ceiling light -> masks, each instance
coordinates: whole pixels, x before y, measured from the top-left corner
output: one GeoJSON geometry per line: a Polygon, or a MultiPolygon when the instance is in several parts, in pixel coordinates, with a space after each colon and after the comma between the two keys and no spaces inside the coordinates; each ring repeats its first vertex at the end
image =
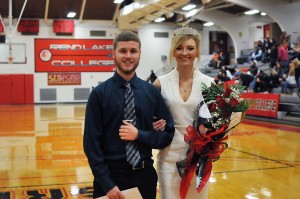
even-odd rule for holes
{"type": "Polygon", "coordinates": [[[259,13],[259,10],[251,10],[246,12],[243,14],[250,15],[251,15],[259,13]]]}
{"type": "Polygon", "coordinates": [[[125,0],[114,0],[115,5],[116,4],[119,4],[123,2],[125,0]]]}
{"type": "Polygon", "coordinates": [[[192,9],[196,7],[196,5],[192,4],[190,4],[185,6],[181,9],[187,11],[192,9]]]}
{"type": "Polygon", "coordinates": [[[212,22],[206,22],[208,23],[204,23],[203,26],[211,26],[215,24],[212,22]]]}
{"type": "Polygon", "coordinates": [[[165,20],[165,18],[161,17],[154,20],[156,22],[161,22],[165,20]]]}
{"type": "Polygon", "coordinates": [[[194,9],[190,11],[184,16],[187,18],[188,18],[195,15],[197,12],[198,14],[198,9],[194,9]]]}
{"type": "Polygon", "coordinates": [[[262,17],[263,16],[264,16],[268,15],[264,12],[261,12],[262,17]]]}
{"type": "Polygon", "coordinates": [[[68,18],[74,18],[76,16],[76,12],[69,12],[67,15],[68,18]]]}

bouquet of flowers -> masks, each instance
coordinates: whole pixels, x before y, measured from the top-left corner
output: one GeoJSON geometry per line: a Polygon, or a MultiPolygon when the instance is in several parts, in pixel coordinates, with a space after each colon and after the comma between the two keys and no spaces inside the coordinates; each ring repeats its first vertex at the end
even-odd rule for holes
{"type": "Polygon", "coordinates": [[[223,151],[229,146],[225,141],[228,137],[228,133],[239,124],[241,120],[245,117],[245,113],[251,105],[249,102],[240,97],[240,96],[245,87],[238,85],[233,85],[229,86],[226,84],[213,84],[209,87],[202,83],[203,92],[202,90],[203,98],[197,109],[196,117],[192,125],[190,125],[186,128],[187,132],[184,137],[184,139],[189,145],[186,159],[176,163],[179,173],[182,178],[180,186],[180,195],[182,199],[185,199],[192,179],[196,174],[196,183],[197,191],[200,192],[204,187],[210,176],[212,168],[212,162],[218,160],[223,151]],[[202,131],[204,126],[205,132],[202,131]]]}

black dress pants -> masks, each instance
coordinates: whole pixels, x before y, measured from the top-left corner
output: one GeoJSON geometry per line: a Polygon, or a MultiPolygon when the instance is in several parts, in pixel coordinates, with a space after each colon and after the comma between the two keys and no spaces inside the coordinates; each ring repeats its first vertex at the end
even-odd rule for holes
{"type": "MultiPolygon", "coordinates": [[[[157,185],[157,181],[158,179],[156,171],[153,165],[146,166],[145,168],[137,169],[133,170],[131,166],[125,166],[125,168],[123,163],[117,163],[116,161],[116,164],[108,164],[111,176],[111,177],[117,185],[120,190],[124,190],[132,188],[137,187],[143,198],[144,199],[156,199],[157,185]]],[[[97,180],[94,180],[94,195],[93,193],[94,198],[100,197],[106,195],[106,194],[102,189],[100,185],[97,180]]]]}

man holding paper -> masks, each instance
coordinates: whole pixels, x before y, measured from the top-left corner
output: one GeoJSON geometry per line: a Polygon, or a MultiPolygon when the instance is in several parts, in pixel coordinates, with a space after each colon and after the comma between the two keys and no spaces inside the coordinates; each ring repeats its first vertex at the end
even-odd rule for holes
{"type": "Polygon", "coordinates": [[[121,191],[135,187],[136,186],[144,199],[156,199],[157,174],[153,166],[152,149],[162,149],[170,144],[174,135],[174,126],[172,117],[159,91],[151,84],[137,77],[135,71],[139,62],[141,50],[141,43],[139,38],[134,32],[122,32],[114,39],[114,57],[117,70],[112,77],[96,87],[92,91],[87,102],[83,145],[85,153],[94,176],[94,199],[106,195],[109,199],[116,198],[124,199],[124,196],[121,191]],[[156,117],[161,120],[153,125],[153,118],[156,117]]]}

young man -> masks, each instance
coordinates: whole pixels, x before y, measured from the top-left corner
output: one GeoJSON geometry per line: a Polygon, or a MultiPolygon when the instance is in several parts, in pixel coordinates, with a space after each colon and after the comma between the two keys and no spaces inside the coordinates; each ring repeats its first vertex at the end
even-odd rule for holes
{"type": "Polygon", "coordinates": [[[152,151],[153,148],[158,149],[164,148],[170,144],[174,135],[174,127],[173,120],[158,89],[151,84],[137,77],[135,71],[139,63],[141,51],[141,43],[139,38],[134,32],[122,32],[114,39],[114,58],[117,69],[112,77],[96,87],[92,91],[87,102],[83,143],[85,152],[94,176],[94,198],[105,195],[109,198],[124,198],[121,192],[121,190],[137,187],[142,195],[143,199],[156,199],[157,174],[153,166],[152,151]],[[159,118],[163,127],[162,131],[157,131],[153,129],[153,117],[159,118]],[[133,92],[134,103],[128,105],[132,98],[127,95],[128,89],[133,92]],[[128,158],[130,156],[138,157],[133,164],[128,158]],[[133,144],[134,147],[129,147],[132,153],[128,155],[128,144],[133,144]],[[128,106],[134,112],[128,113],[128,106]],[[130,86],[124,86],[130,82],[130,86]],[[136,149],[133,153],[132,148],[136,149]]]}

